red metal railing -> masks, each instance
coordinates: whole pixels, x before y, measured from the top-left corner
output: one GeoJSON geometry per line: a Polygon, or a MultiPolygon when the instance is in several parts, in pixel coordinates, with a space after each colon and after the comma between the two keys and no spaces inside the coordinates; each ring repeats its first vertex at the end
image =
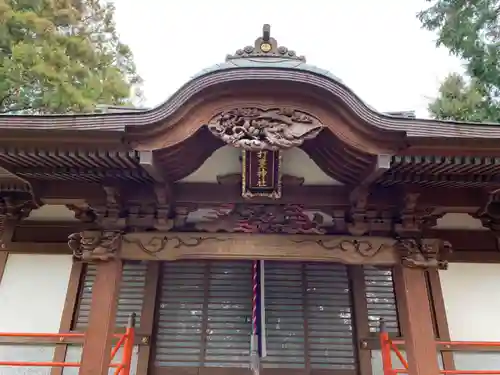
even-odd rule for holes
{"type": "MultiPolygon", "coordinates": [[[[130,318],[124,334],[115,334],[114,337],[118,339],[111,352],[110,359],[110,367],[115,369],[114,375],[130,375],[131,365],[135,335],[135,313],[130,318]],[[114,358],[119,350],[123,346],[122,360],[118,363],[113,363],[114,358]]],[[[58,339],[62,341],[67,338],[85,338],[85,333],[0,333],[0,337],[33,338],[39,338],[58,339]]],[[[17,361],[0,361],[0,366],[29,367],[80,367],[82,363],[76,362],[39,362],[17,361]]]]}
{"type": "MultiPolygon", "coordinates": [[[[380,322],[380,331],[379,335],[380,341],[383,371],[383,375],[407,374],[409,371],[408,363],[397,346],[405,343],[403,340],[393,340],[390,338],[383,321],[380,322]],[[403,368],[394,368],[393,366],[391,352],[395,354],[403,366],[403,368]]],[[[464,341],[436,341],[436,345],[444,345],[448,349],[452,349],[455,347],[465,346],[474,348],[485,347],[498,348],[500,352],[500,342],[486,342],[464,341]]],[[[500,375],[500,370],[440,370],[439,374],[462,375],[500,375]]]]}

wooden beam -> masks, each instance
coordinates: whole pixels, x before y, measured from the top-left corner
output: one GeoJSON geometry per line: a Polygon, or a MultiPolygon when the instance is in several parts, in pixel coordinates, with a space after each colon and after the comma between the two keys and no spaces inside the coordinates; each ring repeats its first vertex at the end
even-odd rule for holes
{"type": "MultiPolygon", "coordinates": [[[[349,198],[353,187],[335,185],[323,186],[317,185],[295,186],[284,184],[282,199],[274,200],[264,197],[252,199],[252,203],[283,204],[301,204],[312,207],[350,206],[349,198]]],[[[439,208],[445,211],[462,212],[475,212],[483,206],[487,199],[487,194],[483,189],[475,188],[450,189],[444,188],[424,188],[420,186],[410,186],[404,188],[420,194],[419,205],[439,208]]],[[[214,183],[174,183],[173,188],[173,201],[179,204],[212,205],[232,203],[249,203],[241,195],[241,186],[237,184],[222,185],[214,183]]],[[[105,202],[106,197],[100,184],[91,183],[58,181],[53,183],[47,183],[37,193],[39,199],[46,202],[64,204],[65,202],[72,203],[76,200],[92,202],[105,202]]],[[[402,199],[403,191],[401,187],[373,187],[370,192],[369,206],[390,207],[397,206],[402,199]]],[[[131,182],[123,184],[120,190],[125,200],[154,202],[155,198],[152,186],[131,182]]]]}
{"type": "Polygon", "coordinates": [[[95,282],[92,289],[92,297],[89,320],[89,323],[84,341],[81,364],[79,375],[108,375],[112,342],[114,331],[117,302],[122,272],[122,263],[120,259],[107,262],[100,262],[96,264],[97,272],[95,282]]]}
{"type": "MultiPolygon", "coordinates": [[[[433,230],[424,232],[425,238],[435,238],[447,241],[452,244],[453,252],[446,257],[446,260],[453,262],[467,262],[486,263],[491,262],[500,263],[500,251],[498,251],[496,238],[490,231],[464,230],[433,230]]],[[[71,252],[67,244],[67,230],[61,231],[59,237],[54,238],[54,242],[37,242],[41,239],[47,236],[37,235],[47,231],[47,226],[44,224],[39,227],[34,226],[27,228],[23,228],[23,232],[29,233],[29,236],[20,236],[16,242],[9,242],[5,243],[5,250],[13,253],[35,253],[58,254],[70,254],[71,252]]],[[[339,235],[327,235],[317,238],[329,239],[342,236],[340,233],[339,235]]],[[[81,225],[76,225],[71,233],[79,232],[82,228],[81,225]]],[[[150,232],[150,235],[161,235],[161,232],[150,232]]],[[[287,237],[287,235],[274,235],[282,239],[287,237]]],[[[200,232],[196,235],[209,235],[208,233],[200,232]]],[[[169,232],[169,235],[175,235],[177,232],[169,232]]],[[[297,235],[301,238],[306,238],[302,235],[297,235]]]]}
{"type": "MultiPolygon", "coordinates": [[[[450,347],[450,345],[445,343],[441,343],[436,345],[438,351],[440,351],[444,354],[445,353],[449,353],[453,355],[454,352],[464,352],[468,353],[473,352],[494,352],[498,353],[498,347],[491,347],[485,346],[479,347],[476,345],[463,345],[450,347]]],[[[380,350],[380,339],[375,336],[371,336],[361,339],[361,341],[363,350],[380,350]]],[[[402,341],[405,339],[398,336],[394,336],[390,335],[390,338],[395,341],[402,341]]],[[[405,346],[404,343],[399,343],[399,342],[394,345],[401,350],[405,350],[405,346]]]]}
{"type": "Polygon", "coordinates": [[[390,169],[391,163],[391,155],[378,154],[376,160],[365,173],[360,182],[352,192],[350,195],[350,201],[356,201],[358,196],[366,189],[370,187],[377,179],[390,169]]]}
{"type": "MultiPolygon", "coordinates": [[[[447,318],[443,294],[438,270],[433,269],[427,271],[429,290],[430,297],[434,314],[437,338],[443,341],[449,341],[451,340],[447,318]]],[[[453,352],[449,351],[442,351],[441,353],[444,370],[455,370],[454,357],[453,352]]]]}
{"type": "MultiPolygon", "coordinates": [[[[72,254],[66,242],[49,243],[23,242],[18,243],[13,243],[9,245],[9,252],[14,253],[35,254],[39,253],[46,254],[72,254]]],[[[500,263],[500,251],[490,249],[478,250],[456,251],[445,257],[449,262],[458,263],[500,263]]],[[[329,256],[325,259],[314,254],[309,255],[304,254],[302,259],[307,260],[319,259],[317,261],[335,261],[333,257],[329,256]]],[[[264,252],[276,252],[276,255],[272,256],[278,260],[283,260],[287,255],[273,249],[264,252]]],[[[198,254],[193,252],[189,255],[184,256],[190,259],[200,258],[207,255],[198,254]]],[[[213,255],[213,259],[219,259],[229,257],[229,255],[213,255]]],[[[296,260],[298,256],[290,256],[289,260],[296,260]]],[[[1,260],[3,252],[0,252],[0,260],[1,260]]],[[[142,255],[140,256],[136,255],[133,257],[146,257],[142,255]]],[[[242,255],[237,258],[241,259],[242,255]]],[[[286,237],[279,235],[279,237],[286,237]]],[[[162,260],[158,258],[155,260],[162,260]]],[[[176,232],[170,232],[173,234],[176,232]]],[[[152,258],[147,258],[151,260],[152,258]]]]}
{"type": "Polygon", "coordinates": [[[146,339],[139,348],[136,374],[148,374],[148,368],[150,363],[150,359],[152,351],[152,346],[151,337],[153,334],[154,318],[156,309],[157,293],[161,264],[158,262],[149,262],[147,270],[146,282],[144,290],[144,297],[141,315],[141,324],[140,329],[141,333],[145,334],[146,339]]]}
{"type": "Polygon", "coordinates": [[[105,201],[105,193],[101,184],[97,183],[66,182],[58,181],[57,182],[44,184],[43,188],[39,189],[38,194],[39,194],[38,198],[43,202],[50,204],[74,204],[76,201],[80,203],[87,200],[92,201],[97,201],[101,200],[105,201]]]}
{"type": "MultiPolygon", "coordinates": [[[[255,197],[251,199],[251,203],[262,204],[306,204],[310,206],[349,206],[349,190],[342,186],[284,186],[282,190],[282,196],[279,200],[263,197],[255,197]]],[[[222,185],[205,183],[173,184],[173,196],[176,204],[187,204],[191,203],[204,205],[208,205],[234,203],[249,203],[249,200],[242,197],[241,192],[241,185],[222,185]]]]}
{"type": "MultiPolygon", "coordinates": [[[[60,324],[59,332],[69,332],[72,327],[72,323],[75,310],[77,303],[80,281],[83,268],[83,263],[74,261],[70,274],[67,291],[60,324]]],[[[53,362],[64,362],[67,350],[67,345],[57,345],[54,351],[53,362]]],[[[62,375],[64,369],[61,367],[53,367],[51,370],[50,375],[62,375]]]]}
{"type": "Polygon", "coordinates": [[[162,233],[143,232],[141,233],[129,233],[123,236],[120,254],[122,259],[133,260],[149,260],[170,261],[182,259],[256,259],[302,261],[302,260],[336,262],[353,264],[394,265],[398,260],[394,239],[381,237],[363,237],[304,235],[272,235],[221,233],[162,233]]]}
{"type": "MultiPolygon", "coordinates": [[[[284,204],[301,204],[315,207],[350,206],[350,198],[352,187],[335,185],[323,186],[308,185],[304,186],[288,186],[284,185],[282,198],[278,200],[259,198],[252,199],[251,203],[284,204]]],[[[419,205],[423,207],[432,207],[439,208],[445,211],[460,212],[476,212],[487,201],[487,195],[482,189],[472,188],[465,189],[425,188],[418,186],[411,186],[412,191],[420,194],[419,205]]],[[[241,197],[241,185],[222,185],[207,183],[177,183],[173,185],[174,195],[175,203],[211,204],[226,203],[248,203],[248,201],[241,197]]],[[[376,187],[371,190],[368,205],[372,207],[391,207],[398,206],[404,194],[403,189],[396,187],[376,187]]]]}
{"type": "Polygon", "coordinates": [[[376,160],[376,161],[369,172],[367,173],[362,182],[365,186],[370,185],[391,168],[391,161],[392,155],[382,154],[378,154],[376,160]]]}
{"type": "MultiPolygon", "coordinates": [[[[366,297],[366,289],[363,266],[353,266],[349,268],[349,276],[351,284],[353,303],[354,321],[355,333],[357,341],[360,345],[360,349],[364,349],[362,342],[363,338],[369,337],[370,333],[369,326],[369,320],[368,307],[366,297]]],[[[371,358],[372,353],[368,350],[358,350],[359,366],[359,373],[365,375],[373,375],[371,358]]]]}
{"type": "Polygon", "coordinates": [[[395,274],[397,275],[395,284],[396,296],[406,307],[405,311],[400,316],[400,318],[405,341],[405,347],[407,359],[409,367],[408,375],[438,375],[440,372],[437,356],[438,355],[435,338],[426,278],[426,270],[419,268],[409,268],[398,265],[395,269],[395,274]]]}
{"type": "Polygon", "coordinates": [[[8,252],[3,250],[1,251],[0,252],[0,283],[1,281],[6,267],[8,256],[8,252]]]}
{"type": "MultiPolygon", "coordinates": [[[[57,351],[57,347],[74,346],[82,347],[84,343],[84,336],[80,337],[71,337],[62,339],[58,337],[0,337],[0,345],[8,344],[17,345],[51,346],[55,346],[57,351]]],[[[139,345],[137,346],[145,345],[145,341],[149,340],[150,335],[145,335],[140,332],[136,332],[134,341],[134,345],[139,345]]],[[[114,334],[121,334],[125,333],[125,329],[116,329],[114,334]]],[[[114,345],[119,341],[119,337],[113,337],[112,342],[114,345]]],[[[72,333],[85,333],[81,331],[72,331],[72,333]]]]}
{"type": "Polygon", "coordinates": [[[6,248],[9,252],[14,253],[35,254],[39,253],[48,254],[71,254],[72,252],[68,246],[67,242],[54,242],[48,243],[26,242],[12,242],[7,244],[6,243],[6,248]]]}
{"type": "MultiPolygon", "coordinates": [[[[481,251],[489,250],[497,252],[497,239],[493,232],[485,230],[456,230],[436,229],[434,230],[427,230],[423,232],[424,237],[431,238],[439,238],[451,243],[454,252],[463,251],[470,252],[478,250],[481,251]]],[[[454,255],[452,253],[449,259],[452,259],[454,255]]]]}
{"type": "Polygon", "coordinates": [[[476,251],[455,251],[448,255],[446,259],[450,262],[461,263],[500,263],[500,251],[484,251],[478,250],[476,251]]]}
{"type": "Polygon", "coordinates": [[[139,151],[139,163],[142,168],[152,177],[155,182],[160,183],[165,183],[166,181],[165,176],[157,166],[154,159],[154,155],[152,151],[139,151]]]}

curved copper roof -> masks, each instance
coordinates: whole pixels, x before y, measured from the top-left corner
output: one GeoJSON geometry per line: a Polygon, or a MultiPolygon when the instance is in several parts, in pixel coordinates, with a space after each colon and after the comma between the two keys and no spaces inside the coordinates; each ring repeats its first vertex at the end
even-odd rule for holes
{"type": "Polygon", "coordinates": [[[145,126],[168,120],[183,104],[205,90],[228,83],[259,82],[289,82],[300,83],[319,90],[340,102],[362,121],[381,130],[403,132],[409,137],[495,138],[500,138],[500,127],[496,124],[427,120],[379,113],[365,103],[341,81],[329,72],[306,63],[305,58],[299,57],[292,51],[278,45],[273,37],[264,38],[265,34],[256,40],[254,48],[250,46],[238,51],[224,62],[203,70],[197,74],[166,101],[155,109],[104,113],[65,115],[0,115],[0,128],[17,128],[47,130],[52,129],[125,131],[127,127],[145,126]],[[270,47],[265,53],[260,47],[267,43],[270,47]]]}
{"type": "Polygon", "coordinates": [[[206,125],[216,116],[232,110],[249,108],[268,113],[291,110],[314,116],[323,129],[299,145],[327,175],[340,182],[353,186],[374,179],[381,185],[411,181],[434,186],[480,186],[487,179],[495,182],[498,169],[500,124],[485,124],[417,119],[406,113],[383,114],[376,111],[365,103],[341,81],[331,73],[306,63],[305,58],[279,45],[264,28],[264,34],[256,40],[254,46],[248,46],[227,57],[226,61],[199,72],[164,103],[151,110],[112,107],[101,113],[69,115],[32,116],[0,115],[0,166],[23,178],[61,180],[77,178],[82,181],[100,181],[110,178],[149,183],[155,179],[141,163],[141,155],[147,154],[163,179],[173,182],[180,180],[193,172],[217,149],[228,143],[214,135],[206,125]],[[379,156],[392,157],[390,170],[376,178],[383,168],[378,166],[379,156]],[[458,155],[476,158],[469,163],[450,160],[458,155]],[[467,173],[475,175],[473,182],[461,177],[467,173]],[[440,180],[425,174],[435,170],[440,180]]]}

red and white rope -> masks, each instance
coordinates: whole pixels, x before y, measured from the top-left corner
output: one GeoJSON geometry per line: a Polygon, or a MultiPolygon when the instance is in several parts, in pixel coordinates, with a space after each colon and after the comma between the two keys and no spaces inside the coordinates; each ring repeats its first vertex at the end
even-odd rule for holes
{"type": "Polygon", "coordinates": [[[256,259],[254,262],[253,260],[252,275],[253,290],[252,305],[252,333],[255,334],[257,333],[257,305],[258,283],[258,271],[257,273],[258,262],[256,259]]]}

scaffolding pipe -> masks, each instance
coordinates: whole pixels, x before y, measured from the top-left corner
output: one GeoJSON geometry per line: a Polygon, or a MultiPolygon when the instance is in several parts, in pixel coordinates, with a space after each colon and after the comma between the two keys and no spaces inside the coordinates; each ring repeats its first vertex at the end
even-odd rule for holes
{"type": "MultiPolygon", "coordinates": [[[[113,360],[122,345],[123,349],[122,359],[120,363],[110,363],[109,367],[115,369],[115,375],[130,375],[133,350],[135,338],[135,312],[129,318],[128,324],[124,334],[113,334],[113,337],[120,339],[113,348],[110,355],[110,362],[113,360]]],[[[84,338],[86,334],[77,332],[69,333],[15,333],[8,332],[4,333],[0,333],[0,337],[40,338],[57,338],[61,341],[53,344],[64,343],[64,338],[84,338]]],[[[50,362],[6,361],[0,361],[0,367],[4,366],[15,367],[74,367],[80,367],[82,363],[76,362],[50,362]]],[[[51,342],[47,342],[49,345],[51,342]]]]}
{"type": "MultiPolygon", "coordinates": [[[[407,374],[409,371],[408,363],[396,345],[404,344],[404,340],[391,340],[387,331],[385,323],[383,319],[380,319],[379,332],[383,370],[383,374],[386,375],[407,374]],[[394,352],[405,368],[393,368],[391,352],[394,352]]],[[[466,341],[436,341],[436,344],[446,346],[446,349],[450,350],[454,347],[461,347],[465,346],[476,347],[496,347],[500,348],[500,342],[488,342],[466,341]]],[[[438,374],[451,375],[500,375],[500,370],[440,370],[438,374]]]]}

